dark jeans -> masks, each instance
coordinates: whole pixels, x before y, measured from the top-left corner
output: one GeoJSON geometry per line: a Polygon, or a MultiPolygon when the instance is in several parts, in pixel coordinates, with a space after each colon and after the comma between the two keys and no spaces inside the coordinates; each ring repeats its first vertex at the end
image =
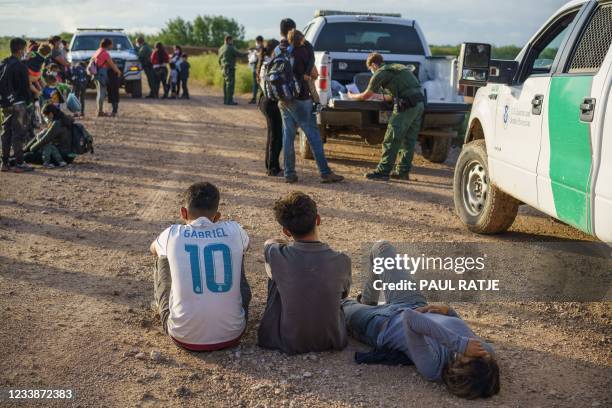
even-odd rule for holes
{"type": "Polygon", "coordinates": [[[23,163],[23,146],[28,133],[28,116],[25,104],[19,104],[2,110],[3,116],[1,141],[2,143],[2,162],[7,165],[9,164],[10,151],[12,147],[15,158],[15,163],[18,165],[23,163]]]}
{"type": "Polygon", "coordinates": [[[186,78],[181,78],[180,81],[180,88],[182,88],[182,97],[185,98],[189,98],[188,81],[188,77],[186,78]]]}
{"type": "MultiPolygon", "coordinates": [[[[164,332],[168,334],[167,322],[169,315],[169,299],[171,288],[171,273],[169,263],[167,257],[157,257],[153,274],[154,280],[154,296],[164,332]]],[[[248,321],[249,305],[252,297],[251,288],[246,278],[243,262],[240,283],[240,291],[242,299],[242,304],[245,314],[245,320],[248,321]]]]}
{"type": "Polygon", "coordinates": [[[109,73],[109,79],[107,85],[108,102],[112,105],[112,112],[116,114],[118,112],[118,108],[120,97],[120,91],[121,79],[112,69],[109,73]]]}
{"type": "Polygon", "coordinates": [[[155,68],[155,76],[156,80],[153,92],[154,97],[159,97],[160,86],[162,86],[163,94],[164,98],[168,96],[169,89],[168,84],[168,71],[166,67],[155,68]]]}
{"type": "Polygon", "coordinates": [[[374,288],[374,282],[381,279],[383,283],[396,283],[405,280],[412,280],[410,275],[406,270],[400,269],[387,270],[379,275],[373,273],[373,259],[378,258],[395,258],[397,251],[389,242],[379,241],[373,245],[370,252],[368,274],[362,293],[361,304],[353,299],[345,299],[342,303],[346,318],[348,330],[350,335],[362,342],[374,347],[377,345],[377,339],[383,325],[391,317],[403,309],[409,308],[413,309],[427,305],[427,300],[419,290],[384,290],[386,304],[378,305],[380,291],[374,288]]]}
{"type": "Polygon", "coordinates": [[[259,101],[259,109],[265,117],[267,122],[267,134],[265,158],[265,162],[266,170],[271,171],[280,171],[280,155],[283,145],[282,119],[280,111],[278,107],[278,103],[270,100],[263,95],[262,95],[259,101]]]}

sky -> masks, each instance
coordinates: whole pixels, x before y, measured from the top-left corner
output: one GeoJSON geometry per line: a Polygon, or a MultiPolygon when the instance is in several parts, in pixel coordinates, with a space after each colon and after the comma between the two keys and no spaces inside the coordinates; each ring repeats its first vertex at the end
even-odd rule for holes
{"type": "Polygon", "coordinates": [[[310,20],[317,9],[330,9],[348,11],[390,12],[401,13],[403,17],[417,20],[424,32],[430,44],[456,44],[466,41],[491,43],[495,45],[523,45],[547,19],[554,11],[564,4],[566,0],[350,0],[320,1],[270,0],[198,0],[37,0],[0,0],[0,36],[17,35],[38,38],[65,31],[70,32],[79,27],[109,27],[124,28],[130,32],[139,31],[152,34],[162,28],[167,20],[179,16],[190,21],[197,15],[222,15],[234,18],[245,27],[247,39],[260,34],[267,38],[277,37],[279,21],[285,17],[292,17],[301,28],[310,20]]]}

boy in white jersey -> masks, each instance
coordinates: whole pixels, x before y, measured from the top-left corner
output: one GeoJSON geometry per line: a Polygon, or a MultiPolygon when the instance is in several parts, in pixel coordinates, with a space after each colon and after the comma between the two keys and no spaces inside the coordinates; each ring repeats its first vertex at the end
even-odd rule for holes
{"type": "Polygon", "coordinates": [[[240,225],[233,221],[219,221],[221,215],[218,211],[220,197],[218,189],[210,183],[202,182],[191,185],[184,194],[184,202],[179,212],[184,224],[173,225],[163,231],[151,245],[150,250],[157,258],[154,274],[154,295],[164,331],[180,346],[192,351],[210,351],[236,346],[245,330],[251,293],[244,271],[243,256],[249,245],[249,238],[240,225]]]}

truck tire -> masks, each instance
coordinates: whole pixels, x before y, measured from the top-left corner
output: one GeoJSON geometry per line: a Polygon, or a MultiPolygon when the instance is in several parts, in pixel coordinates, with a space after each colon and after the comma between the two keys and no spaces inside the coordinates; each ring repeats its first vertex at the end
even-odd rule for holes
{"type": "Polygon", "coordinates": [[[481,139],[464,145],[457,162],[454,175],[454,199],[455,209],[459,217],[470,231],[481,234],[492,234],[504,232],[512,225],[516,217],[520,202],[502,191],[489,180],[488,164],[485,141],[481,139]]]}
{"type": "Polygon", "coordinates": [[[127,81],[126,86],[126,92],[130,94],[132,98],[141,98],[142,96],[142,84],[141,80],[136,80],[132,81],[127,81]]]}
{"type": "Polygon", "coordinates": [[[305,159],[312,160],[314,159],[314,155],[313,155],[305,134],[300,128],[297,135],[298,137],[298,152],[299,156],[305,159]]]}
{"type": "Polygon", "coordinates": [[[443,163],[447,158],[451,140],[450,136],[435,136],[427,135],[422,137],[420,143],[421,147],[422,155],[425,159],[431,162],[438,163],[443,163]]]}

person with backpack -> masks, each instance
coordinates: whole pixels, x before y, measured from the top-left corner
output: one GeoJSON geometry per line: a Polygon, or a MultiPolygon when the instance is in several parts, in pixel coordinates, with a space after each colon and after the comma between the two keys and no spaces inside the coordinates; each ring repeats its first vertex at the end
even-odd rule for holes
{"type": "Polygon", "coordinates": [[[65,167],[68,162],[72,162],[75,156],[72,150],[72,133],[74,124],[73,119],[64,114],[55,104],[47,104],[42,108],[42,113],[48,126],[29,142],[25,149],[25,160],[30,163],[42,163],[45,168],[65,167]]]}
{"type": "Polygon", "coordinates": [[[27,66],[22,62],[27,43],[21,38],[12,38],[10,42],[11,56],[3,60],[0,64],[0,105],[3,117],[1,138],[2,144],[2,162],[0,166],[0,171],[6,172],[11,170],[9,162],[11,147],[13,150],[15,161],[15,165],[12,170],[17,173],[28,172],[34,170],[23,161],[23,145],[28,133],[28,119],[27,106],[33,102],[27,66]]]}
{"type": "Polygon", "coordinates": [[[267,134],[265,160],[266,171],[268,176],[276,177],[283,174],[280,164],[280,155],[282,148],[282,120],[277,101],[267,97],[264,91],[265,77],[266,70],[269,63],[273,59],[274,49],[278,46],[279,41],[272,39],[267,41],[265,46],[261,50],[258,58],[259,62],[256,68],[258,81],[262,90],[260,94],[258,107],[266,119],[267,127],[267,134]]]}
{"type": "Polygon", "coordinates": [[[224,96],[224,105],[239,105],[234,101],[235,77],[235,73],[236,59],[239,57],[243,58],[247,56],[247,54],[237,51],[233,44],[233,37],[229,35],[225,37],[224,45],[219,49],[218,56],[218,62],[222,71],[224,82],[223,86],[224,96]]]}
{"type": "Polygon", "coordinates": [[[88,82],[89,84],[89,77],[86,70],[86,62],[80,62],[71,70],[72,91],[79,100],[81,108],[80,113],[74,115],[83,117],[85,114],[85,98],[88,82]]]}
{"type": "Polygon", "coordinates": [[[294,145],[297,127],[301,128],[306,136],[321,176],[321,182],[326,183],[340,182],[345,178],[336,174],[330,169],[324,152],[322,140],[313,109],[313,102],[309,88],[305,80],[309,68],[313,63],[313,55],[310,51],[308,46],[293,48],[287,43],[287,35],[290,30],[295,29],[295,22],[290,19],[281,20],[281,33],[283,40],[277,49],[279,54],[269,63],[266,75],[266,86],[279,101],[283,127],[284,171],[286,183],[295,183],[299,180],[295,170],[295,154],[294,145]]]}

